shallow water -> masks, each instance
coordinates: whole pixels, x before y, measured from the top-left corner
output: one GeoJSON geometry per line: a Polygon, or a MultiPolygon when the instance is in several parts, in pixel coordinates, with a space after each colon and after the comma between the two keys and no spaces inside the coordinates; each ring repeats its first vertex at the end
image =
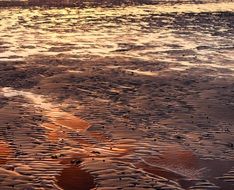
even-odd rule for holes
{"type": "Polygon", "coordinates": [[[206,67],[214,69],[221,68],[233,69],[233,58],[232,54],[233,50],[233,20],[234,2],[222,2],[201,4],[187,4],[177,3],[173,5],[161,3],[154,5],[144,5],[120,7],[116,6],[111,7],[75,8],[1,8],[0,17],[0,61],[15,60],[23,60],[33,56],[58,55],[78,59],[86,59],[93,56],[112,57],[120,56],[155,61],[159,61],[171,63],[179,65],[184,69],[194,67],[206,67]]]}

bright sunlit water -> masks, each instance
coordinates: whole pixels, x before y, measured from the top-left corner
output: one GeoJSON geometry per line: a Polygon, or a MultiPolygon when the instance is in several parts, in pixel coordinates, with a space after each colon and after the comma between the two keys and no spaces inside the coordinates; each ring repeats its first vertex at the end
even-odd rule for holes
{"type": "Polygon", "coordinates": [[[92,56],[113,57],[120,56],[155,61],[162,61],[181,65],[181,69],[197,65],[216,68],[227,68],[233,71],[233,39],[234,2],[224,2],[212,3],[201,4],[183,4],[177,3],[173,5],[167,4],[128,6],[123,7],[115,6],[106,8],[102,7],[82,8],[42,8],[38,7],[30,8],[1,8],[0,17],[0,61],[15,60],[23,60],[33,56],[58,55],[62,57],[64,56],[75,59],[84,59],[92,56]]]}

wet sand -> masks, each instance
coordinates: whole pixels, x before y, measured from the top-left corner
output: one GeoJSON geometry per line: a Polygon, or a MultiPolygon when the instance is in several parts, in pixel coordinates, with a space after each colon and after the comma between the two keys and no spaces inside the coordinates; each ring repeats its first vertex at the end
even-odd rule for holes
{"type": "MultiPolygon", "coordinates": [[[[41,15],[39,20],[24,20],[24,29],[17,31],[14,37],[9,31],[10,40],[2,34],[7,31],[6,27],[0,34],[0,38],[5,40],[0,47],[0,184],[0,190],[17,189],[44,189],[85,190],[91,189],[106,190],[123,189],[129,190],[134,189],[211,190],[234,190],[234,184],[234,116],[234,99],[233,37],[232,14],[229,10],[212,13],[196,5],[196,11],[185,13],[180,12],[176,14],[171,12],[163,13],[144,7],[135,8],[132,14],[142,11],[138,18],[131,22],[136,24],[140,19],[149,25],[133,26],[137,40],[129,36],[125,18],[126,9],[112,15],[114,10],[107,10],[109,16],[99,25],[92,25],[89,32],[86,25],[97,23],[105,17],[97,14],[97,18],[89,17],[95,9],[80,10],[84,22],[82,32],[64,23],[63,27],[72,31],[59,42],[60,36],[56,36],[60,31],[48,15],[68,15],[65,19],[70,18],[70,22],[75,22],[74,13],[78,10],[68,9],[35,10],[30,13],[30,18],[38,11],[41,15]],[[32,36],[36,31],[34,27],[45,18],[48,19],[44,26],[51,26],[50,30],[38,29],[47,40],[41,41],[32,36]],[[29,28],[33,29],[28,35],[28,45],[34,41],[32,47],[17,46],[23,43],[22,32],[29,28]],[[106,44],[101,45],[103,41],[94,32],[98,27],[103,33],[106,44]],[[74,37],[74,45],[66,44],[71,38],[70,34],[86,34],[86,36],[74,37]],[[117,43],[111,37],[121,37],[128,42],[117,43]],[[125,24],[118,32],[116,23],[122,19],[125,24]],[[145,36],[139,36],[145,32],[152,35],[152,42],[145,36]],[[104,27],[108,19],[114,25],[104,27]],[[162,33],[156,35],[158,26],[162,33]]],[[[15,19],[10,16],[14,23],[22,22],[22,18],[15,19]]],[[[4,9],[6,18],[10,11],[4,9]]],[[[23,14],[29,14],[27,8],[23,14]]],[[[19,14],[19,10],[10,10],[19,14]]]]}
{"type": "MultiPolygon", "coordinates": [[[[24,80],[15,80],[10,86],[1,88],[1,142],[1,168],[15,172],[1,177],[2,185],[6,189],[13,184],[16,189],[26,186],[34,188],[39,187],[46,189],[62,187],[64,189],[77,189],[77,185],[82,186],[82,189],[89,189],[95,186],[99,189],[115,189],[120,188],[135,189],[154,188],[171,189],[216,189],[220,188],[229,190],[233,189],[233,120],[232,116],[233,110],[232,104],[233,78],[227,77],[217,78],[207,76],[207,71],[202,69],[178,71],[163,69],[156,75],[151,75],[127,71],[123,69],[126,65],[134,65],[134,61],[124,60],[115,61],[115,67],[109,67],[110,58],[101,58],[88,61],[79,61],[79,65],[73,60],[49,57],[43,59],[44,67],[49,69],[52,74],[42,77],[47,71],[38,72],[24,80]],[[72,66],[72,70],[82,70],[82,72],[70,72],[72,66]],[[53,68],[48,64],[54,61],[53,68]],[[19,178],[18,184],[13,180],[19,178]],[[32,88],[29,81],[35,84],[32,88]],[[71,161],[62,162],[65,158],[71,161]]],[[[1,75],[3,79],[11,71],[16,76],[17,72],[28,73],[37,67],[37,63],[42,64],[40,58],[17,63],[17,67],[13,68],[14,62],[1,63],[1,75]],[[24,65],[24,72],[21,71],[20,64],[24,65]]],[[[148,67],[155,67],[155,63],[147,63],[148,67]]],[[[146,63],[142,62],[142,67],[146,63]]]]}

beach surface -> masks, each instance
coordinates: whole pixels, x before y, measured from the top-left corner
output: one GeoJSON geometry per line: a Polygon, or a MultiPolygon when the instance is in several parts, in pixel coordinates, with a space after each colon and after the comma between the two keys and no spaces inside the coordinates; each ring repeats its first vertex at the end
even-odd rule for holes
{"type": "Polygon", "coordinates": [[[76,190],[121,190],[234,190],[234,184],[234,3],[226,1],[211,1],[200,4],[192,2],[186,3],[147,5],[77,8],[79,7],[32,7],[24,8],[20,7],[0,8],[0,190],[49,190],[53,189],[76,190]]]}

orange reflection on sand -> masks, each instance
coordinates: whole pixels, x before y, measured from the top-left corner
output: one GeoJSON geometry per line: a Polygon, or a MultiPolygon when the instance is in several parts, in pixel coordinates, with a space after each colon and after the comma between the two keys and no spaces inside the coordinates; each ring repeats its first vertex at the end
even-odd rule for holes
{"type": "Polygon", "coordinates": [[[59,128],[60,127],[52,123],[43,123],[42,126],[47,129],[50,130],[45,134],[47,134],[47,138],[51,141],[57,141],[62,138],[65,138],[67,136],[66,133],[65,133],[59,128]]]}
{"type": "Polygon", "coordinates": [[[42,126],[43,127],[49,130],[49,132],[47,132],[47,136],[49,140],[54,141],[58,141],[59,139],[63,139],[67,137],[67,135],[65,131],[63,130],[75,130],[80,132],[84,131],[89,127],[89,123],[84,120],[77,117],[71,114],[64,112],[57,112],[56,114],[60,113],[58,114],[60,115],[55,117],[53,112],[52,111],[49,115],[47,114],[51,123],[43,123],[42,126]]]}
{"type": "Polygon", "coordinates": [[[86,121],[74,115],[67,112],[65,112],[58,108],[55,108],[55,106],[51,106],[50,109],[45,110],[45,115],[48,116],[49,120],[50,120],[56,125],[59,127],[63,127],[72,130],[76,130],[80,132],[87,130],[89,128],[90,124],[86,121]]]}
{"type": "Polygon", "coordinates": [[[199,160],[193,153],[193,152],[180,148],[182,147],[176,146],[171,146],[164,148],[166,149],[161,152],[162,155],[158,157],[148,157],[143,159],[144,161],[137,166],[140,167],[144,170],[156,175],[158,175],[164,177],[168,179],[176,179],[184,177],[188,177],[194,179],[195,179],[201,175],[199,165],[199,160]]]}
{"type": "Polygon", "coordinates": [[[90,126],[89,123],[82,119],[64,111],[60,109],[55,105],[47,100],[44,96],[32,93],[32,92],[21,91],[6,87],[7,88],[2,88],[3,94],[7,97],[22,96],[26,98],[32,102],[30,103],[33,103],[35,107],[42,109],[44,115],[48,117],[49,122],[42,125],[43,127],[47,128],[52,131],[47,135],[49,135],[49,139],[54,140],[58,140],[58,139],[63,137],[64,134],[60,134],[61,128],[65,128],[69,130],[75,130],[79,132],[85,131],[90,126]]]}
{"type": "Polygon", "coordinates": [[[0,165],[2,165],[6,163],[7,162],[7,158],[8,158],[11,152],[11,151],[7,143],[3,141],[0,141],[0,165]]]}
{"type": "Polygon", "coordinates": [[[66,113],[63,115],[66,117],[61,117],[56,119],[55,122],[57,124],[63,126],[67,128],[74,129],[72,130],[84,131],[89,127],[89,123],[84,120],[81,119],[70,114],[66,113]]]}
{"type": "Polygon", "coordinates": [[[94,138],[95,139],[100,142],[104,142],[109,141],[109,138],[102,133],[100,132],[93,132],[89,134],[89,136],[94,138]]]}
{"type": "Polygon", "coordinates": [[[196,165],[198,160],[194,154],[190,151],[181,149],[180,147],[176,147],[172,146],[173,147],[168,147],[166,151],[163,154],[161,158],[157,160],[157,163],[162,164],[170,165],[181,166],[184,168],[195,168],[198,166],[196,165]]]}

